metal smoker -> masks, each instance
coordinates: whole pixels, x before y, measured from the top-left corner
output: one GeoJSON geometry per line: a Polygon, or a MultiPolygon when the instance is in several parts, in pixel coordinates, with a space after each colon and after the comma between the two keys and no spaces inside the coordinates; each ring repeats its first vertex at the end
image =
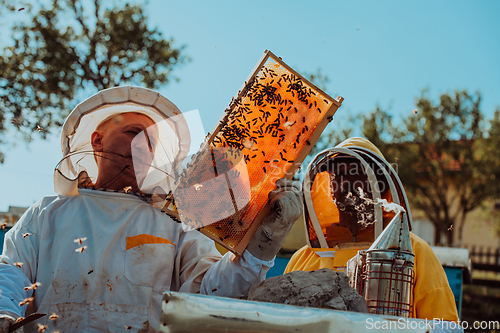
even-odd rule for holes
{"type": "Polygon", "coordinates": [[[403,217],[405,211],[399,211],[388,225],[368,250],[360,250],[358,254],[348,261],[346,270],[351,286],[365,298],[370,313],[377,314],[391,315],[403,317],[411,317],[413,313],[415,273],[413,269],[414,263],[414,254],[412,248],[408,224],[403,217]]]}

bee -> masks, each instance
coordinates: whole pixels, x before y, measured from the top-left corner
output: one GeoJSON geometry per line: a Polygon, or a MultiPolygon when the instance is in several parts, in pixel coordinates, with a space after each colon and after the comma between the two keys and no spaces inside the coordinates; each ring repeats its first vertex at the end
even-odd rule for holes
{"type": "Polygon", "coordinates": [[[132,326],[130,326],[124,325],[126,330],[131,330],[132,328],[132,326]]]}
{"type": "Polygon", "coordinates": [[[44,131],[43,130],[43,128],[41,126],[37,125],[36,130],[38,132],[44,131]]]}
{"type": "Polygon", "coordinates": [[[310,145],[310,141],[308,140],[306,140],[307,145],[310,145]]]}
{"type": "Polygon", "coordinates": [[[93,273],[93,270],[89,270],[88,273],[89,274],[93,273]]]}
{"type": "Polygon", "coordinates": [[[417,109],[414,109],[413,112],[415,114],[417,114],[417,109]]]}
{"type": "Polygon", "coordinates": [[[74,239],[74,242],[80,244],[78,245],[82,245],[83,242],[87,240],[87,237],[84,237],[80,238],[74,239]]]}
{"type": "Polygon", "coordinates": [[[43,325],[39,323],[38,324],[37,323],[38,327],[37,331],[42,333],[45,332],[48,327],[47,325],[43,325]]]}
{"type": "Polygon", "coordinates": [[[130,186],[126,186],[128,187],[124,187],[123,189],[125,193],[130,193],[132,191],[132,187],[130,186]]]}
{"type": "Polygon", "coordinates": [[[14,266],[19,267],[17,268],[22,268],[23,264],[22,262],[14,262],[14,266]]]}
{"type": "Polygon", "coordinates": [[[40,282],[36,282],[26,287],[24,287],[24,290],[36,290],[41,284],[40,282]]]}
{"type": "Polygon", "coordinates": [[[33,233],[25,233],[21,236],[24,238],[25,238],[31,235],[33,233]]]}
{"type": "Polygon", "coordinates": [[[25,319],[25,317],[19,317],[18,319],[17,317],[16,323],[18,323],[25,319]]]}
{"type": "Polygon", "coordinates": [[[49,317],[50,320],[57,320],[59,316],[55,313],[52,313],[49,317]]]}
{"type": "Polygon", "coordinates": [[[453,224],[451,225],[450,226],[447,230],[450,231],[454,230],[453,229],[453,224]]]}
{"type": "Polygon", "coordinates": [[[0,224],[0,229],[5,229],[7,227],[7,223],[4,223],[0,224]]]}
{"type": "Polygon", "coordinates": [[[84,251],[87,247],[88,246],[83,246],[81,247],[76,249],[75,252],[83,253],[84,251]]]}
{"type": "Polygon", "coordinates": [[[33,301],[34,299],[34,297],[30,297],[25,299],[19,303],[19,306],[22,306],[27,304],[33,301]]]}

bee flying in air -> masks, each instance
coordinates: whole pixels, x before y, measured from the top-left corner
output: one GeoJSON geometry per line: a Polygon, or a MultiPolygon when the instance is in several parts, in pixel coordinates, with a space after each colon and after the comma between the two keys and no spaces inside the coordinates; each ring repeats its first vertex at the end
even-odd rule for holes
{"type": "Polygon", "coordinates": [[[81,253],[85,252],[84,251],[87,247],[88,246],[83,246],[81,247],[76,249],[75,252],[81,253]]]}
{"type": "Polygon", "coordinates": [[[24,287],[24,290],[36,290],[41,284],[40,282],[36,282],[26,287],[24,287]]]}
{"type": "Polygon", "coordinates": [[[19,306],[22,306],[27,304],[33,301],[34,299],[34,297],[30,297],[25,299],[19,303],[19,306]]]}
{"type": "Polygon", "coordinates": [[[39,323],[38,324],[37,323],[38,327],[37,331],[42,333],[45,332],[48,327],[47,325],[43,325],[39,323]]]}
{"type": "Polygon", "coordinates": [[[85,240],[86,242],[87,238],[88,237],[84,237],[80,238],[74,239],[74,242],[80,245],[82,245],[85,240]]]}

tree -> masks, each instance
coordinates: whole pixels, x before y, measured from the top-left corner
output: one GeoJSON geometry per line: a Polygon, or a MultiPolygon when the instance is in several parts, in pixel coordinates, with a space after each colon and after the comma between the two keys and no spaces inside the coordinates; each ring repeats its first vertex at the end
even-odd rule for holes
{"type": "Polygon", "coordinates": [[[489,198],[498,194],[498,181],[493,181],[499,177],[499,165],[500,159],[494,151],[500,142],[500,118],[498,111],[490,122],[489,131],[486,133],[480,106],[481,97],[479,93],[471,95],[465,91],[441,95],[439,103],[435,105],[425,92],[417,99],[417,108],[412,115],[403,120],[403,125],[396,127],[389,124],[390,117],[386,112],[379,109],[364,118],[362,134],[378,146],[390,162],[396,162],[399,175],[404,185],[412,206],[422,211],[436,228],[435,243],[441,245],[453,246],[453,232],[458,231],[458,246],[462,245],[462,234],[467,214],[489,198]]]}
{"type": "MultiPolygon", "coordinates": [[[[74,99],[79,94],[92,92],[126,83],[157,88],[169,82],[172,78],[171,72],[176,67],[189,59],[183,53],[184,46],[173,48],[173,39],[164,39],[161,32],[148,26],[148,20],[140,5],[128,4],[112,8],[103,7],[100,0],[93,0],[93,8],[89,9],[87,1],[83,6],[83,0],[53,0],[49,9],[40,3],[37,9],[29,5],[13,5],[4,0],[0,3],[12,16],[21,10],[29,15],[29,20],[14,22],[12,29],[12,44],[4,47],[0,52],[0,144],[8,128],[13,128],[28,142],[32,140],[34,132],[39,132],[43,139],[54,128],[62,125],[63,120],[74,106],[74,99]]],[[[4,157],[0,151],[0,164],[4,157]]]]}

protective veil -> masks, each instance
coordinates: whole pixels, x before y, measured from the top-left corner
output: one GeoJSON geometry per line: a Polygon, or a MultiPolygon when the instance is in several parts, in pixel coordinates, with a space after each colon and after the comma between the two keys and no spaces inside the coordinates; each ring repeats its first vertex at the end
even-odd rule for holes
{"type": "Polygon", "coordinates": [[[96,161],[96,155],[101,155],[105,158],[113,161],[117,164],[122,163],[122,158],[128,158],[131,164],[126,167],[134,170],[137,181],[140,187],[140,192],[146,194],[166,194],[173,188],[178,169],[189,151],[191,142],[189,129],[185,118],[181,112],[173,103],[157,92],[148,89],[137,87],[126,86],[103,90],[78,105],[70,114],[64,124],[61,138],[62,152],[64,157],[56,168],[54,178],[55,190],[58,195],[78,195],[78,187],[92,187],[98,177],[98,169],[96,161]],[[104,122],[124,113],[137,113],[147,116],[154,124],[145,129],[137,130],[129,156],[121,156],[116,153],[106,151],[98,153],[94,151],[91,141],[92,133],[104,122]],[[144,142],[155,142],[146,157],[133,150],[133,146],[139,146],[144,142]]]}
{"type": "MultiPolygon", "coordinates": [[[[402,206],[408,214],[404,214],[411,229],[411,214],[406,194],[397,174],[378,149],[368,140],[361,138],[351,138],[332,148],[319,153],[313,160],[307,170],[303,185],[305,226],[308,244],[296,252],[288,263],[285,273],[298,270],[310,271],[325,268],[344,271],[348,260],[355,256],[359,250],[368,248],[394,216],[394,212],[382,208],[384,204],[387,208],[392,203],[402,206]],[[349,209],[349,203],[356,207],[352,212],[361,223],[356,225],[344,223],[342,214],[349,209]],[[349,176],[350,185],[342,182],[339,175],[349,176]],[[364,182],[365,191],[355,187],[356,181],[364,182]],[[355,190],[358,195],[351,195],[355,190]]],[[[414,234],[410,234],[415,259],[414,270],[416,275],[415,282],[415,297],[413,317],[430,319],[439,318],[455,322],[458,318],[453,296],[443,269],[429,245],[414,234]]]]}

